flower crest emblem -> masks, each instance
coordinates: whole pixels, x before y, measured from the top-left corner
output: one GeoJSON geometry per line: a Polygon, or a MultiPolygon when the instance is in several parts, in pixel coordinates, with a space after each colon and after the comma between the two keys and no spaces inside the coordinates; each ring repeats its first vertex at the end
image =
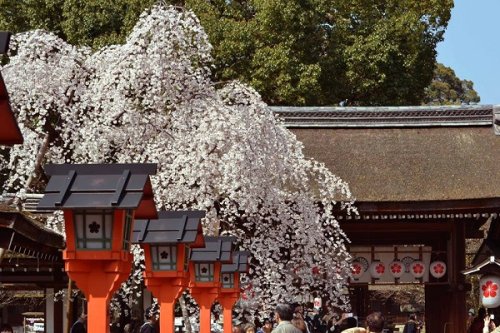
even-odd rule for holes
{"type": "Polygon", "coordinates": [[[390,268],[393,273],[400,273],[402,270],[402,265],[400,263],[394,262],[396,263],[392,263],[390,268]]]}
{"type": "Polygon", "coordinates": [[[483,295],[485,298],[489,298],[489,297],[493,298],[497,296],[498,289],[498,285],[497,284],[490,280],[488,280],[482,287],[483,295]]]}
{"type": "Polygon", "coordinates": [[[99,231],[101,226],[95,221],[94,221],[89,225],[88,226],[91,234],[92,233],[98,233],[99,231]]]}
{"type": "Polygon", "coordinates": [[[352,273],[355,275],[359,275],[361,272],[362,268],[360,264],[358,263],[354,263],[352,266],[352,273]]]}
{"type": "Polygon", "coordinates": [[[434,271],[436,274],[440,274],[444,273],[444,266],[441,264],[439,263],[437,264],[433,267],[434,271]]]}
{"type": "Polygon", "coordinates": [[[413,264],[413,272],[416,274],[422,274],[424,270],[424,268],[422,264],[418,263],[417,262],[414,266],[413,264]]]}

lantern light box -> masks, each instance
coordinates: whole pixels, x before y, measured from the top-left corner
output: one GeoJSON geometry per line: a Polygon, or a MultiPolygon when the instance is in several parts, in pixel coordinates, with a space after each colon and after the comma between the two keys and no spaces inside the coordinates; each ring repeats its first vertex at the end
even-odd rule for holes
{"type": "Polygon", "coordinates": [[[60,209],[64,211],[66,229],[67,247],[64,257],[70,259],[77,257],[90,259],[95,258],[95,251],[108,251],[112,257],[123,256],[117,252],[128,252],[130,248],[131,229],[134,218],[156,218],[157,214],[153,198],[153,194],[149,176],[156,173],[156,164],[114,164],[110,165],[102,164],[51,164],[44,167],[46,173],[50,178],[45,190],[45,194],[39,203],[37,209],[48,210],[55,210],[60,209]]]}
{"type": "Polygon", "coordinates": [[[220,265],[222,263],[232,263],[232,256],[233,242],[237,239],[234,237],[217,237],[205,236],[205,247],[191,250],[191,262],[194,267],[194,282],[218,282],[220,273],[220,267],[217,269],[216,265],[220,265]]]}
{"type": "Polygon", "coordinates": [[[136,220],[134,224],[132,237],[133,243],[139,243],[144,250],[146,255],[146,275],[162,272],[187,272],[190,253],[190,249],[202,247],[205,245],[202,230],[201,219],[205,217],[205,211],[160,211],[158,214],[158,219],[144,219],[136,220]]]}
{"type": "Polygon", "coordinates": [[[250,252],[244,251],[238,251],[233,253],[233,262],[230,264],[222,264],[221,269],[221,288],[226,289],[239,288],[239,273],[243,273],[248,272],[249,268],[248,260],[249,258],[250,252]]]}

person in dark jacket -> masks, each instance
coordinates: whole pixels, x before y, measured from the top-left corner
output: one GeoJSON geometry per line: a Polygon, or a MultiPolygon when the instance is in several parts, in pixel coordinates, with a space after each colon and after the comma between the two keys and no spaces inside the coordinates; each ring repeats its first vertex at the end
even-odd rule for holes
{"type": "Polygon", "coordinates": [[[416,320],[416,315],[414,314],[410,314],[409,316],[409,320],[406,323],[403,330],[403,333],[418,333],[418,323],[416,320]]]}
{"type": "Polygon", "coordinates": [[[157,314],[157,310],[152,307],[149,307],[145,312],[145,317],[146,321],[144,323],[140,328],[140,333],[156,333],[157,314]]]}
{"type": "Polygon", "coordinates": [[[87,318],[87,314],[81,314],[77,321],[73,324],[71,328],[70,333],[85,333],[87,332],[86,325],[87,318]]]}
{"type": "Polygon", "coordinates": [[[483,331],[484,324],[484,320],[486,316],[486,310],[485,308],[481,308],[478,310],[478,314],[472,322],[471,326],[469,328],[468,333],[482,333],[483,331]]]}

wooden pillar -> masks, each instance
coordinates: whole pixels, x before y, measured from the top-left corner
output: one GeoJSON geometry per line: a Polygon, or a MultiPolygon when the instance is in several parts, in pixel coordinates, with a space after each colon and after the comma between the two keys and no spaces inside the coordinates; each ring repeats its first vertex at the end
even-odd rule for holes
{"type": "Polygon", "coordinates": [[[447,272],[449,284],[429,284],[425,286],[425,294],[426,332],[432,332],[455,333],[465,333],[467,316],[466,307],[466,290],[465,277],[461,272],[465,267],[465,225],[463,221],[459,220],[452,220],[448,222],[450,227],[447,242],[447,261],[448,267],[447,272]]]}
{"type": "Polygon", "coordinates": [[[195,300],[200,308],[200,312],[199,333],[211,333],[211,309],[212,305],[218,297],[218,288],[191,288],[191,295],[195,300]]]}
{"type": "Polygon", "coordinates": [[[158,300],[160,307],[160,333],[175,333],[175,318],[174,311],[176,302],[186,287],[187,282],[183,283],[185,281],[178,281],[178,279],[166,278],[147,278],[145,281],[148,288],[158,300]]]}
{"type": "Polygon", "coordinates": [[[449,258],[451,265],[449,273],[449,276],[451,287],[449,298],[449,307],[448,322],[450,327],[447,328],[447,332],[460,333],[466,333],[466,320],[467,316],[466,305],[466,291],[465,276],[460,272],[465,269],[465,225],[463,221],[459,220],[452,220],[453,224],[451,238],[449,244],[451,248],[448,249],[449,258]]]}
{"type": "Polygon", "coordinates": [[[426,332],[440,332],[444,333],[451,332],[453,331],[444,329],[449,325],[448,320],[449,305],[448,300],[450,296],[450,286],[444,284],[442,285],[425,285],[425,328],[426,332]]]}
{"type": "Polygon", "coordinates": [[[368,304],[369,299],[368,284],[361,284],[355,285],[349,287],[351,303],[353,312],[360,318],[364,318],[368,315],[369,311],[368,304]]]}
{"type": "Polygon", "coordinates": [[[219,299],[219,303],[222,305],[223,309],[223,332],[226,333],[232,333],[233,329],[232,315],[232,311],[235,304],[238,300],[239,296],[231,297],[233,295],[229,295],[225,298],[223,294],[219,299]]]}
{"type": "Polygon", "coordinates": [[[54,288],[45,288],[45,316],[44,320],[45,326],[45,331],[48,332],[55,332],[55,313],[54,288]]]}
{"type": "MultiPolygon", "coordinates": [[[[65,304],[63,300],[54,303],[54,333],[63,333],[64,331],[64,320],[65,316],[64,307],[65,304]]],[[[60,290],[60,288],[58,288],[54,290],[56,291],[56,292],[60,290]]],[[[46,330],[46,332],[51,332],[47,330],[46,330]]]]}

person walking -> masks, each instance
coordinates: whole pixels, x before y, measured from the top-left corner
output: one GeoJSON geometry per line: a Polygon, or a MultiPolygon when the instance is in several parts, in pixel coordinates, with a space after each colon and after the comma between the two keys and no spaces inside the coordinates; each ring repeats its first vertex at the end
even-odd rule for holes
{"type": "Polygon", "coordinates": [[[156,313],[152,307],[149,307],[145,312],[145,317],[146,321],[144,323],[140,328],[140,333],[156,333],[157,314],[156,313]]]}
{"type": "Polygon", "coordinates": [[[366,330],[365,328],[357,327],[349,328],[341,332],[344,333],[380,333],[382,332],[384,328],[385,320],[381,312],[373,312],[366,317],[366,330]]]}
{"type": "Polygon", "coordinates": [[[278,304],[275,311],[275,319],[278,324],[272,333],[302,333],[302,331],[295,327],[291,322],[293,318],[294,312],[291,306],[287,304],[278,304]]]}
{"type": "Polygon", "coordinates": [[[409,317],[409,319],[404,326],[403,333],[418,333],[418,323],[416,320],[416,315],[414,314],[410,314],[409,317]]]}
{"type": "Polygon", "coordinates": [[[470,327],[468,333],[481,333],[483,332],[484,324],[484,320],[486,317],[486,309],[481,307],[478,311],[478,315],[474,318],[470,327]]]}

